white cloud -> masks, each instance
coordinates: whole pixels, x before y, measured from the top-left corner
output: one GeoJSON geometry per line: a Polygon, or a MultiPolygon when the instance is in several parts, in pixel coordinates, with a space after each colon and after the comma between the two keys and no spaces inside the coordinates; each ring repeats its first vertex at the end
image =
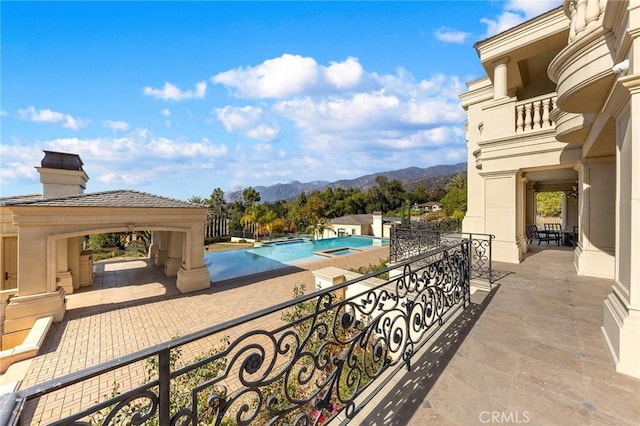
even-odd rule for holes
{"type": "Polygon", "coordinates": [[[129,130],[130,126],[128,122],[122,121],[115,121],[107,120],[103,122],[103,126],[110,129],[115,132],[121,131],[125,131],[129,130]]]}
{"type": "Polygon", "coordinates": [[[59,124],[66,128],[74,130],[78,130],[87,126],[90,122],[90,120],[71,117],[71,115],[58,112],[47,109],[36,110],[35,106],[30,106],[25,109],[21,109],[17,111],[18,118],[21,119],[36,122],[44,122],[54,124],[59,124]]]}
{"type": "Polygon", "coordinates": [[[226,106],[215,110],[217,118],[223,125],[228,132],[238,132],[250,138],[266,141],[273,141],[277,139],[279,135],[279,130],[275,125],[266,123],[265,111],[261,108],[252,106],[238,107],[226,106]]]}
{"type": "Polygon", "coordinates": [[[310,98],[296,99],[279,103],[275,106],[275,110],[294,121],[299,127],[327,131],[341,131],[381,129],[386,128],[391,117],[400,105],[400,101],[396,96],[379,93],[359,93],[350,98],[329,98],[316,102],[310,98]]]}
{"type": "Polygon", "coordinates": [[[0,146],[0,158],[2,166],[0,169],[0,184],[7,185],[13,181],[26,180],[36,180],[37,172],[34,166],[39,164],[43,156],[42,151],[39,147],[20,143],[16,144],[7,143],[4,141],[0,146]]]}
{"type": "Polygon", "coordinates": [[[246,134],[249,138],[267,141],[273,141],[277,139],[279,135],[279,130],[277,127],[271,126],[264,124],[260,125],[247,131],[246,134]]]}
{"type": "Polygon", "coordinates": [[[317,76],[317,64],[314,59],[297,55],[284,54],[280,57],[267,60],[255,67],[239,68],[221,73],[212,77],[212,82],[219,83],[236,90],[239,96],[253,98],[280,98],[295,95],[302,92],[315,83],[317,76]]]}
{"type": "Polygon", "coordinates": [[[361,79],[363,74],[363,70],[357,58],[350,57],[342,63],[335,62],[331,62],[331,65],[324,70],[325,77],[332,85],[339,89],[344,89],[353,87],[357,85],[361,79]]]}
{"type": "Polygon", "coordinates": [[[3,117],[8,115],[8,112],[4,110],[0,110],[0,116],[2,116],[3,117]]]}
{"type": "Polygon", "coordinates": [[[511,10],[520,11],[524,16],[527,19],[540,15],[562,4],[562,0],[538,0],[534,1],[528,0],[509,0],[505,6],[505,10],[511,10]]]}
{"type": "Polygon", "coordinates": [[[171,112],[168,108],[164,108],[161,112],[162,115],[166,117],[167,117],[171,116],[171,112]]]}
{"type": "Polygon", "coordinates": [[[472,33],[457,30],[445,27],[440,27],[434,32],[434,36],[439,40],[446,43],[451,43],[460,44],[464,43],[471,34],[472,33]]]}
{"type": "Polygon", "coordinates": [[[402,116],[408,123],[421,124],[451,123],[464,121],[465,115],[461,107],[458,105],[450,103],[443,99],[431,99],[422,101],[410,101],[408,105],[407,110],[402,116]]]}
{"type": "Polygon", "coordinates": [[[505,3],[502,13],[497,17],[493,19],[483,17],[480,21],[487,26],[487,31],[485,37],[490,37],[521,23],[528,19],[532,18],[548,11],[562,4],[562,0],[539,0],[535,1],[527,0],[511,0],[505,3]]]}
{"type": "Polygon", "coordinates": [[[317,99],[310,96],[281,101],[274,105],[274,110],[292,121],[300,128],[307,132],[316,133],[359,132],[387,131],[392,130],[412,132],[422,128],[454,123],[461,124],[464,120],[464,112],[459,106],[458,94],[463,90],[458,78],[435,74],[431,79],[415,82],[409,73],[401,72],[396,76],[376,76],[379,84],[385,88],[377,91],[357,93],[351,96],[340,97],[336,96],[317,99]]]}
{"type": "Polygon", "coordinates": [[[237,97],[262,99],[267,98],[280,99],[312,93],[320,93],[351,89],[355,88],[361,81],[363,74],[363,70],[357,58],[350,57],[342,62],[331,62],[328,67],[318,65],[315,59],[298,55],[284,54],[282,56],[264,61],[263,63],[254,67],[239,68],[220,73],[211,78],[211,82],[226,85],[237,97]]]}
{"type": "Polygon", "coordinates": [[[206,92],[207,84],[204,80],[195,84],[194,90],[189,90],[183,91],[176,86],[166,81],[162,89],[156,89],[148,86],[144,87],[143,92],[146,95],[158,99],[179,101],[189,99],[204,99],[206,92]]]}
{"type": "Polygon", "coordinates": [[[128,186],[147,185],[167,177],[173,178],[190,173],[194,170],[213,166],[228,155],[228,147],[223,144],[215,144],[206,139],[198,141],[185,141],[153,136],[150,132],[144,129],[136,129],[121,137],[83,138],[63,138],[44,141],[34,145],[26,145],[18,143],[4,144],[0,146],[3,166],[0,175],[0,179],[3,185],[26,179],[34,179],[37,174],[34,168],[42,158],[42,150],[78,153],[83,160],[85,169],[95,184],[87,191],[91,192],[103,189],[116,189],[115,184],[128,186]],[[98,184],[108,186],[105,188],[95,188],[98,184]]]}

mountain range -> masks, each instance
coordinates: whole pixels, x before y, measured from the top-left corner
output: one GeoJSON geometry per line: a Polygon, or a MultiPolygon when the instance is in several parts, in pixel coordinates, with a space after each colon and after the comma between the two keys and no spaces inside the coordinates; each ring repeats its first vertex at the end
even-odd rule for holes
{"type": "MultiPolygon", "coordinates": [[[[352,179],[334,181],[336,182],[322,181],[303,182],[295,181],[267,186],[257,186],[253,188],[260,194],[260,202],[273,202],[281,200],[290,200],[303,193],[309,193],[315,190],[323,190],[328,187],[348,189],[355,188],[363,190],[376,185],[375,178],[382,175],[389,180],[400,180],[406,190],[413,191],[422,184],[427,192],[444,187],[447,180],[453,175],[466,172],[466,162],[450,165],[438,165],[427,168],[411,167],[402,169],[371,174],[352,179]]],[[[242,200],[242,190],[226,193],[228,201],[242,200]]]]}

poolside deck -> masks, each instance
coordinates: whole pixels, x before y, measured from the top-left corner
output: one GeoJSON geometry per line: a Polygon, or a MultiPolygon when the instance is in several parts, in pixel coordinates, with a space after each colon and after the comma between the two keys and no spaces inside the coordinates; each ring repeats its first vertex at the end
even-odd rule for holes
{"type": "MultiPolygon", "coordinates": [[[[314,277],[311,271],[329,266],[341,267],[345,269],[379,263],[388,257],[388,246],[369,249],[352,255],[325,259],[271,272],[214,283],[208,290],[185,294],[180,293],[175,286],[175,278],[165,278],[162,269],[146,259],[99,263],[94,266],[94,285],[67,297],[67,312],[62,322],[53,324],[39,356],[12,366],[0,381],[0,385],[22,378],[21,389],[122,356],[157,344],[273,305],[291,299],[294,287],[302,285],[310,292],[314,289],[314,277]]],[[[121,383],[121,388],[138,384],[144,380],[144,367],[135,368],[117,372],[102,379],[90,388],[78,391],[77,401],[93,400],[112,391],[114,381],[121,383]]],[[[73,412],[76,406],[60,399],[41,403],[30,421],[35,424],[57,418],[61,414],[73,412]]],[[[196,345],[191,351],[205,350],[196,345]]],[[[239,333],[247,330],[235,330],[239,333]]]]}

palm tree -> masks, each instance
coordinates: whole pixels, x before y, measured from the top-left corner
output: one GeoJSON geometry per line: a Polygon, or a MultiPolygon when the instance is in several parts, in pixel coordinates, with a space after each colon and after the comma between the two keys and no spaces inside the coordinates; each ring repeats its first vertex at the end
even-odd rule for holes
{"type": "Polygon", "coordinates": [[[241,223],[243,226],[243,230],[245,230],[253,228],[254,237],[258,237],[263,230],[261,225],[264,221],[263,219],[266,213],[264,207],[254,202],[247,211],[248,211],[241,219],[241,223]]]}
{"type": "Polygon", "coordinates": [[[308,227],[308,231],[313,232],[314,240],[318,234],[321,238],[324,234],[324,230],[331,230],[335,235],[335,229],[334,231],[328,219],[324,218],[320,218],[308,227]]]}
{"type": "Polygon", "coordinates": [[[207,204],[206,200],[199,196],[191,196],[187,201],[193,204],[201,205],[206,204],[207,204]]]}
{"type": "Polygon", "coordinates": [[[448,180],[445,186],[445,190],[448,191],[453,188],[462,189],[466,186],[467,181],[466,174],[462,173],[458,173],[452,177],[448,180]]]}

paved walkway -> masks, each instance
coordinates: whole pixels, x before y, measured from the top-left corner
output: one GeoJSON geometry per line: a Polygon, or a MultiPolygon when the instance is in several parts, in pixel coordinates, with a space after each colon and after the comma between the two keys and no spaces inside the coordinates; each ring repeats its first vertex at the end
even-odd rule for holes
{"type": "Polygon", "coordinates": [[[617,373],[601,331],[603,316],[603,301],[611,290],[611,281],[577,276],[572,263],[573,252],[554,248],[532,251],[519,265],[495,263],[493,268],[511,273],[500,280],[500,285],[479,304],[464,312],[431,347],[429,351],[413,361],[413,371],[386,389],[379,404],[353,424],[380,425],[471,425],[504,424],[560,425],[640,425],[640,380],[617,373]]]}

